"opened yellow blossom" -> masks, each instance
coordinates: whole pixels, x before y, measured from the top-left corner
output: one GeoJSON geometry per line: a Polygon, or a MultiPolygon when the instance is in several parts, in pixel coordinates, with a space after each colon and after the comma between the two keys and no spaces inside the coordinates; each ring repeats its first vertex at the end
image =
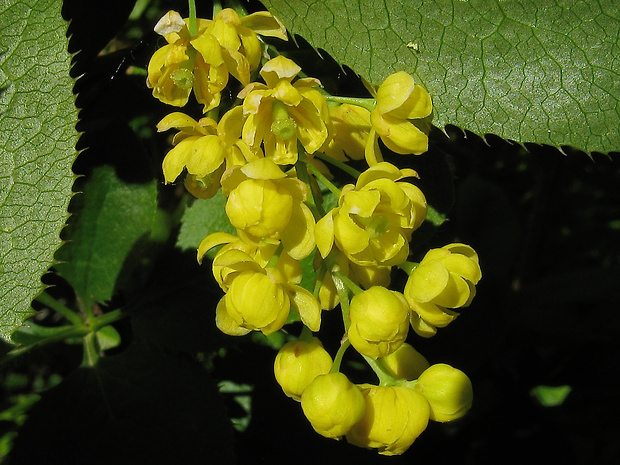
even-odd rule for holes
{"type": "Polygon", "coordinates": [[[428,424],[430,412],[429,404],[423,396],[414,390],[403,386],[393,386],[387,387],[367,385],[360,386],[366,405],[365,413],[361,420],[350,430],[346,436],[348,442],[360,447],[377,449],[380,455],[400,455],[406,451],[426,428],[428,424]]]}
{"type": "Polygon", "coordinates": [[[364,158],[366,145],[372,128],[370,121],[370,111],[360,106],[348,104],[341,104],[341,105],[329,107],[329,129],[330,137],[327,142],[321,149],[321,151],[333,158],[343,162],[347,161],[347,157],[354,160],[360,160],[364,158]]]}
{"type": "Polygon", "coordinates": [[[344,374],[337,372],[317,376],[307,387],[303,392],[301,398],[301,406],[306,417],[310,422],[315,431],[325,437],[338,439],[347,433],[364,415],[365,407],[364,399],[359,389],[344,374]]]}
{"type": "Polygon", "coordinates": [[[294,164],[297,160],[297,144],[299,140],[308,154],[312,154],[322,146],[328,135],[326,122],[329,118],[327,104],[322,94],[313,88],[320,85],[319,81],[313,78],[301,78],[293,82],[301,68],[291,60],[283,56],[279,56],[267,62],[259,72],[266,84],[254,82],[248,85],[237,96],[243,99],[243,112],[247,117],[243,129],[243,138],[249,146],[255,147],[263,144],[264,153],[279,165],[294,164]]]}
{"type": "Polygon", "coordinates": [[[438,249],[431,249],[410,275],[405,286],[404,295],[413,312],[411,322],[414,329],[418,334],[427,337],[434,335],[437,327],[445,327],[459,315],[451,309],[460,308],[469,306],[475,295],[475,286],[481,278],[481,271],[476,252],[468,245],[457,243],[453,243],[438,249]]]}
{"type": "Polygon", "coordinates": [[[311,211],[304,203],[308,196],[308,186],[295,177],[287,176],[274,161],[268,158],[260,158],[249,163],[242,167],[235,167],[225,173],[222,179],[223,192],[228,196],[226,212],[233,226],[256,242],[263,238],[272,238],[281,240],[285,251],[294,258],[301,259],[309,255],[315,247],[314,234],[315,221],[311,211]]]}
{"type": "Polygon", "coordinates": [[[179,131],[173,138],[174,148],[170,150],[164,159],[162,166],[166,183],[174,182],[184,169],[188,169],[185,184],[189,192],[200,198],[210,198],[216,193],[220,186],[220,179],[225,169],[232,166],[245,164],[247,160],[258,158],[263,155],[250,149],[240,138],[240,125],[238,121],[242,117],[240,108],[236,107],[225,114],[217,124],[213,119],[205,117],[196,122],[193,118],[179,112],[171,113],[162,119],[157,126],[159,133],[176,127],[179,131]],[[236,132],[234,126],[238,126],[236,132]]]}
{"type": "Polygon", "coordinates": [[[328,373],[333,364],[332,359],[328,352],[324,349],[322,344],[318,338],[314,338],[309,342],[300,340],[288,342],[279,350],[274,363],[274,372],[276,380],[283,390],[286,395],[298,401],[301,401],[301,395],[305,389],[317,376],[328,373]]]}
{"type": "Polygon", "coordinates": [[[400,179],[417,175],[413,170],[405,169],[401,170],[385,161],[372,166],[359,176],[356,185],[346,185],[342,190],[337,207],[326,214],[316,225],[315,235],[318,248],[323,258],[329,254],[334,244],[354,263],[365,266],[393,266],[405,261],[409,252],[408,244],[414,230],[418,228],[426,216],[427,205],[425,197],[418,187],[408,182],[399,182],[400,179]]]}
{"type": "Polygon", "coordinates": [[[351,300],[349,317],[351,322],[348,332],[348,338],[354,348],[360,353],[373,359],[386,356],[395,351],[406,339],[409,326],[409,308],[402,294],[379,286],[375,286],[354,296],[351,300]]]}
{"type": "Polygon", "coordinates": [[[157,50],[152,56],[148,66],[147,86],[153,89],[153,96],[164,103],[179,107],[187,104],[192,88],[198,102],[204,105],[205,112],[219,105],[220,101],[220,93],[228,83],[228,71],[221,52],[221,47],[215,38],[207,32],[210,21],[202,19],[196,19],[197,30],[196,34],[192,36],[189,31],[189,19],[183,19],[176,11],[170,11],[155,25],[155,31],[166,39],[167,45],[157,50]]]}
{"type": "Polygon", "coordinates": [[[233,76],[244,86],[250,84],[250,74],[258,68],[262,54],[262,49],[257,34],[287,40],[287,34],[283,25],[270,13],[266,11],[259,11],[246,16],[239,16],[236,11],[230,8],[225,8],[217,13],[212,22],[208,24],[207,31],[215,38],[222,48],[221,54],[228,71],[233,76]]]}
{"type": "Polygon", "coordinates": [[[430,96],[423,87],[415,83],[413,77],[402,71],[389,75],[377,90],[376,95],[376,105],[370,115],[372,130],[366,146],[366,158],[371,165],[382,160],[381,154],[378,152],[377,137],[391,150],[399,154],[422,154],[428,150],[428,133],[430,126],[428,119],[432,113],[432,104],[430,96]]]}
{"type": "Polygon", "coordinates": [[[197,101],[204,105],[204,113],[218,106],[221,98],[221,92],[228,82],[229,73],[246,86],[250,81],[250,73],[259,67],[262,48],[256,33],[287,40],[286,31],[282,24],[268,12],[257,12],[241,18],[233,9],[224,9],[219,12],[213,20],[196,18],[196,30],[193,35],[189,29],[189,19],[184,19],[175,11],[170,11],[162,17],[155,27],[155,31],[166,39],[167,44],[154,53],[148,65],[147,86],[153,89],[153,95],[161,101],[167,104],[180,107],[186,104],[193,88],[197,101]]]}

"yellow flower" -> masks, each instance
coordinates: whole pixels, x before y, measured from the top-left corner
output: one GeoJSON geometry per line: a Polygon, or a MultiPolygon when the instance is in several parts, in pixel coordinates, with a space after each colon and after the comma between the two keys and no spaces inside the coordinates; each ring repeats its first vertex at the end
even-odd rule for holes
{"type": "Polygon", "coordinates": [[[294,258],[301,259],[309,255],[315,247],[314,236],[315,221],[311,211],[304,203],[308,196],[308,186],[295,177],[288,177],[270,158],[260,158],[249,163],[242,167],[235,167],[225,173],[222,179],[223,192],[228,195],[226,212],[233,226],[251,238],[251,240],[258,241],[262,238],[272,238],[281,240],[285,251],[294,258]]]}
{"type": "Polygon", "coordinates": [[[301,396],[306,387],[319,375],[328,373],[332,366],[332,359],[328,352],[326,351],[318,338],[313,338],[311,342],[305,342],[300,340],[287,343],[279,350],[274,363],[274,372],[276,380],[283,390],[286,395],[298,401],[301,401],[301,396]]]}
{"type": "Polygon", "coordinates": [[[292,308],[299,316],[303,324],[313,331],[319,331],[321,320],[321,308],[316,298],[307,290],[295,284],[280,282],[278,272],[267,268],[259,271],[249,269],[237,273],[231,281],[226,293],[218,305],[216,311],[216,324],[221,331],[227,334],[234,335],[244,334],[252,330],[259,330],[266,335],[270,334],[282,328],[286,321],[292,308]]]}
{"type": "Polygon", "coordinates": [[[376,141],[378,136],[390,150],[400,154],[422,154],[428,150],[428,138],[427,133],[430,128],[430,123],[426,119],[432,114],[432,104],[430,96],[423,87],[415,83],[413,78],[405,72],[401,71],[391,75],[381,84],[376,93],[376,105],[370,116],[372,127],[371,135],[366,146],[366,157],[370,166],[371,165],[382,160],[376,141]]]}
{"type": "Polygon", "coordinates": [[[410,275],[404,289],[404,295],[413,312],[411,322],[414,329],[420,335],[427,337],[434,335],[437,327],[445,327],[460,314],[449,309],[465,307],[469,306],[475,295],[475,286],[481,278],[481,271],[476,253],[471,247],[464,244],[456,243],[447,245],[438,249],[431,249],[410,275]]]}
{"type": "MultiPolygon", "coordinates": [[[[198,248],[197,254],[199,264],[207,251],[217,246],[224,245],[213,258],[212,267],[214,277],[225,293],[236,276],[243,271],[249,270],[259,272],[266,266],[275,253],[279,245],[279,241],[262,241],[258,243],[244,240],[234,235],[222,232],[217,232],[209,235],[202,240],[198,248]]],[[[301,282],[301,267],[289,274],[287,282],[301,282]]],[[[277,262],[281,267],[287,256],[283,254],[277,262]]]]}
{"type": "Polygon", "coordinates": [[[322,94],[312,87],[320,85],[318,80],[311,78],[293,80],[302,69],[292,61],[282,56],[278,56],[265,64],[260,72],[266,84],[252,83],[247,86],[237,96],[243,99],[243,112],[247,117],[243,129],[243,138],[252,148],[263,144],[265,154],[280,165],[293,164],[297,161],[297,141],[301,142],[306,151],[311,154],[320,148],[326,140],[328,133],[326,123],[328,116],[327,104],[322,94]]]}
{"type": "Polygon", "coordinates": [[[473,391],[471,382],[467,375],[461,371],[446,364],[435,364],[426,369],[419,377],[414,387],[414,389],[421,393],[429,403],[430,407],[430,419],[439,422],[448,422],[463,417],[471,407],[473,400],[473,391]]]}
{"type": "Polygon", "coordinates": [[[262,53],[262,49],[257,34],[287,40],[287,35],[284,27],[271,13],[264,11],[257,12],[241,17],[232,8],[227,8],[220,11],[209,25],[207,30],[218,42],[222,46],[221,54],[228,70],[243,86],[250,84],[250,74],[258,68],[262,53]]]}
{"type": "Polygon", "coordinates": [[[196,36],[191,36],[188,28],[189,20],[183,18],[175,11],[170,11],[155,25],[155,31],[166,39],[167,45],[157,50],[150,59],[148,66],[147,86],[153,89],[153,96],[167,104],[180,107],[186,104],[193,89],[198,102],[205,106],[205,112],[219,105],[221,92],[228,82],[228,71],[221,53],[221,47],[215,38],[206,31],[210,21],[202,19],[197,19],[197,32],[196,36]]]}
{"type": "MultiPolygon", "coordinates": [[[[216,312],[222,322],[227,315],[236,326],[245,330],[261,330],[266,336],[280,329],[287,320],[290,309],[290,300],[283,287],[272,281],[267,274],[249,271],[243,271],[232,282],[228,291],[222,299],[223,303],[217,307],[216,312]]],[[[219,329],[226,333],[227,327],[222,327],[218,324],[219,329]]]]}
{"type": "Polygon", "coordinates": [[[174,182],[185,168],[188,173],[185,184],[192,194],[200,198],[210,198],[216,193],[220,185],[220,179],[225,169],[232,166],[245,164],[247,160],[251,160],[259,157],[263,154],[252,151],[240,138],[240,125],[234,122],[242,117],[242,111],[239,106],[225,114],[217,124],[213,119],[205,117],[197,121],[182,113],[176,111],[166,116],[158,123],[157,128],[159,132],[175,128],[180,131],[174,136],[173,142],[175,146],[165,157],[162,166],[166,183],[174,182]],[[235,135],[235,125],[239,126],[235,135]]]}
{"type": "Polygon", "coordinates": [[[370,112],[366,109],[357,105],[345,104],[329,107],[329,130],[331,138],[328,141],[321,149],[324,153],[339,161],[347,161],[347,157],[356,160],[360,160],[364,158],[365,154],[365,149],[372,127],[370,121],[370,112]]]}
{"type": "Polygon", "coordinates": [[[359,447],[376,448],[381,455],[399,455],[403,453],[412,445],[415,440],[427,427],[430,411],[429,404],[423,396],[414,390],[403,386],[379,387],[381,386],[362,385],[360,387],[365,400],[366,407],[364,416],[346,435],[347,441],[359,447]]]}
{"type": "Polygon", "coordinates": [[[162,17],[155,27],[155,31],[166,39],[167,44],[155,52],[148,65],[147,86],[153,89],[153,95],[161,101],[174,106],[185,106],[193,87],[197,101],[204,105],[204,113],[218,106],[221,98],[220,93],[228,82],[229,73],[246,86],[250,81],[250,73],[258,68],[262,49],[257,34],[288,40],[284,26],[269,12],[257,12],[241,18],[233,9],[222,9],[213,20],[196,19],[196,35],[191,35],[189,29],[189,19],[184,19],[175,11],[170,11],[162,17]]]}
{"type": "Polygon", "coordinates": [[[360,175],[355,186],[347,185],[343,188],[339,200],[339,205],[318,221],[315,230],[316,243],[322,256],[326,257],[330,252],[335,241],[338,248],[354,263],[364,266],[390,266],[405,262],[409,252],[408,244],[412,233],[422,222],[426,214],[427,206],[423,193],[414,185],[406,182],[398,182],[401,178],[418,175],[412,170],[408,169],[401,170],[386,162],[382,162],[371,167],[360,175]]]}
{"type": "Polygon", "coordinates": [[[365,409],[364,399],[360,391],[344,374],[337,372],[317,376],[304,390],[301,397],[301,403],[304,414],[316,432],[328,438],[339,438],[347,433],[363,416],[365,409]]]}
{"type": "Polygon", "coordinates": [[[282,327],[292,308],[299,316],[304,325],[313,331],[319,331],[321,320],[321,308],[317,299],[308,291],[299,285],[302,279],[302,269],[298,261],[284,252],[279,255],[272,265],[273,259],[279,247],[279,241],[262,241],[258,243],[251,242],[230,234],[219,232],[207,236],[201,243],[198,250],[198,261],[209,249],[224,244],[213,260],[213,275],[226,294],[216,309],[216,322],[219,329],[226,334],[234,335],[245,334],[252,330],[259,330],[266,334],[276,331],[282,327]]]}
{"type": "Polygon", "coordinates": [[[414,380],[418,378],[422,372],[427,369],[430,365],[426,358],[419,353],[414,347],[407,343],[403,343],[398,349],[385,357],[381,358],[381,362],[384,368],[394,377],[398,379],[414,380]]]}
{"type": "Polygon", "coordinates": [[[406,339],[409,326],[409,308],[402,294],[383,287],[375,286],[354,296],[351,300],[349,317],[351,322],[348,332],[348,339],[358,352],[373,359],[386,356],[395,351],[406,339]]]}

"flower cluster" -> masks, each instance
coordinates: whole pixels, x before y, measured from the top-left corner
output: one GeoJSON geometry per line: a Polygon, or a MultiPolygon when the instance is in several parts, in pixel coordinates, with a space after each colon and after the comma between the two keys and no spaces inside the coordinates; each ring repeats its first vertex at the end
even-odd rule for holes
{"type": "Polygon", "coordinates": [[[158,100],[176,107],[186,106],[192,94],[205,113],[196,118],[176,110],[158,123],[158,131],[177,130],[162,165],[165,183],[173,183],[182,177],[188,193],[205,200],[220,192],[225,198],[225,213],[236,233],[213,231],[199,243],[198,262],[212,249],[216,249],[211,262],[214,277],[224,293],[213,315],[218,328],[227,335],[241,336],[257,330],[268,336],[290,324],[287,335],[301,325],[299,337],[283,344],[274,361],[274,377],[286,395],[300,402],[303,412],[317,433],[389,455],[403,454],[431,421],[445,422],[464,416],[473,401],[471,383],[463,372],[444,364],[432,365],[407,342],[410,326],[419,336],[430,337],[457,317],[456,310],[471,304],[481,273],[476,252],[466,244],[450,244],[427,252],[420,263],[410,261],[410,246],[430,207],[422,190],[415,183],[418,172],[386,162],[381,151],[419,155],[427,151],[432,105],[428,92],[403,71],[391,75],[365,99],[329,95],[316,78],[301,76],[302,67],[282,54],[270,58],[260,36],[287,40],[283,25],[267,11],[243,16],[231,9],[222,9],[211,19],[183,18],[175,11],[168,12],[154,27],[167,43],[153,55],[148,67],[147,85],[158,100]],[[340,307],[344,329],[339,349],[333,359],[315,334],[321,329],[322,313],[340,307]],[[349,346],[361,354],[378,378],[378,384],[355,384],[341,371],[341,362],[349,346]],[[338,169],[352,178],[350,182],[338,188],[329,169],[338,169]],[[394,274],[407,272],[406,285],[400,290],[389,288],[394,274]]]}

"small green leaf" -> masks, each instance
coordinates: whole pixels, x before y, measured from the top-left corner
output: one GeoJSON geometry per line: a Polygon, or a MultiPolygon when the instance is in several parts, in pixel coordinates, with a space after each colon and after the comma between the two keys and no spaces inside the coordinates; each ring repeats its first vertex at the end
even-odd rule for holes
{"type": "Polygon", "coordinates": [[[615,0],[603,0],[596,2],[544,0],[495,1],[421,0],[417,2],[357,0],[264,0],[264,4],[284,23],[292,34],[297,34],[375,84],[379,84],[391,73],[402,70],[412,73],[430,91],[434,104],[434,124],[440,128],[452,124],[481,135],[490,133],[523,143],[530,142],[557,146],[570,145],[582,150],[607,152],[620,150],[620,90],[618,74],[620,67],[620,11],[615,0]]]}
{"type": "Polygon", "coordinates": [[[119,283],[129,275],[139,259],[130,255],[141,239],[148,239],[156,213],[157,190],[155,180],[140,184],[126,183],[118,178],[113,167],[105,165],[94,169],[91,177],[84,187],[83,198],[83,208],[78,214],[75,222],[69,225],[70,239],[58,252],[57,257],[60,262],[56,267],[58,273],[70,283],[85,306],[89,302],[105,302],[111,299],[119,283]]]}
{"type": "Polygon", "coordinates": [[[540,403],[543,407],[552,407],[561,405],[565,400],[572,390],[571,386],[566,385],[551,387],[553,386],[545,386],[541,385],[532,389],[531,393],[540,403]]]}
{"type": "Polygon", "coordinates": [[[221,231],[235,234],[235,229],[230,223],[225,211],[226,197],[219,191],[212,199],[196,199],[190,207],[186,209],[181,220],[181,227],[176,245],[182,250],[196,250],[203,238],[212,233],[221,231]]]}
{"type": "Polygon", "coordinates": [[[96,332],[96,336],[98,345],[101,350],[106,350],[120,346],[121,341],[121,337],[118,331],[112,326],[108,325],[109,326],[105,326],[96,332]]]}
{"type": "Polygon", "coordinates": [[[70,57],[67,52],[66,25],[60,14],[62,4],[61,0],[2,0],[0,8],[0,151],[0,338],[8,340],[12,334],[32,312],[30,305],[32,300],[43,288],[40,278],[53,263],[53,256],[60,243],[59,235],[68,215],[67,208],[74,179],[71,167],[76,156],[75,147],[78,136],[75,127],[77,116],[72,89],[75,82],[69,77],[70,57]]]}

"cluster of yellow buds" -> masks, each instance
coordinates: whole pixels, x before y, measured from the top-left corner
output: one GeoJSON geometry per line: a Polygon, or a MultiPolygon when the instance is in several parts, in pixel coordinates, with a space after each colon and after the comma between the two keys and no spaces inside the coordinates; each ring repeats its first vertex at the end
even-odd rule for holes
{"type": "Polygon", "coordinates": [[[240,336],[257,330],[268,336],[289,324],[288,335],[301,324],[300,337],[281,346],[274,363],[275,379],[286,395],[301,403],[302,411],[319,434],[390,455],[403,454],[431,421],[446,422],[462,417],[472,405],[472,386],[464,372],[443,364],[432,365],[406,341],[410,327],[421,337],[430,337],[457,317],[456,310],[471,304],[481,273],[476,252],[464,243],[429,250],[420,263],[408,262],[413,234],[425,220],[429,206],[423,192],[412,182],[419,174],[384,161],[379,142],[397,154],[421,154],[427,151],[432,105],[430,95],[404,71],[391,75],[365,99],[329,95],[315,78],[299,76],[302,67],[283,55],[269,57],[260,36],[288,39],[283,25],[267,11],[244,15],[228,8],[218,11],[212,19],[184,18],[170,10],[154,28],[168,43],[156,52],[149,63],[147,85],[161,102],[178,107],[186,105],[192,93],[205,110],[199,119],[176,111],[161,119],[158,131],[177,130],[162,166],[166,183],[175,182],[183,173],[186,189],[197,198],[209,199],[220,191],[226,198],[225,212],[237,233],[214,232],[203,239],[198,249],[199,263],[210,249],[219,247],[212,261],[213,273],[224,294],[214,314],[217,327],[227,335],[240,336]],[[321,327],[321,313],[339,306],[342,313],[343,339],[333,359],[316,335],[321,327]],[[344,354],[349,346],[361,354],[378,377],[378,384],[355,384],[340,370],[344,354]],[[390,289],[392,274],[403,270],[409,275],[403,291],[390,289]],[[335,186],[330,169],[339,169],[352,178],[350,184],[335,186]],[[326,209],[325,194],[329,190],[338,203],[326,209]],[[359,173],[348,161],[366,162],[367,169],[359,173]],[[312,263],[311,281],[305,276],[301,262],[312,263]]]}

